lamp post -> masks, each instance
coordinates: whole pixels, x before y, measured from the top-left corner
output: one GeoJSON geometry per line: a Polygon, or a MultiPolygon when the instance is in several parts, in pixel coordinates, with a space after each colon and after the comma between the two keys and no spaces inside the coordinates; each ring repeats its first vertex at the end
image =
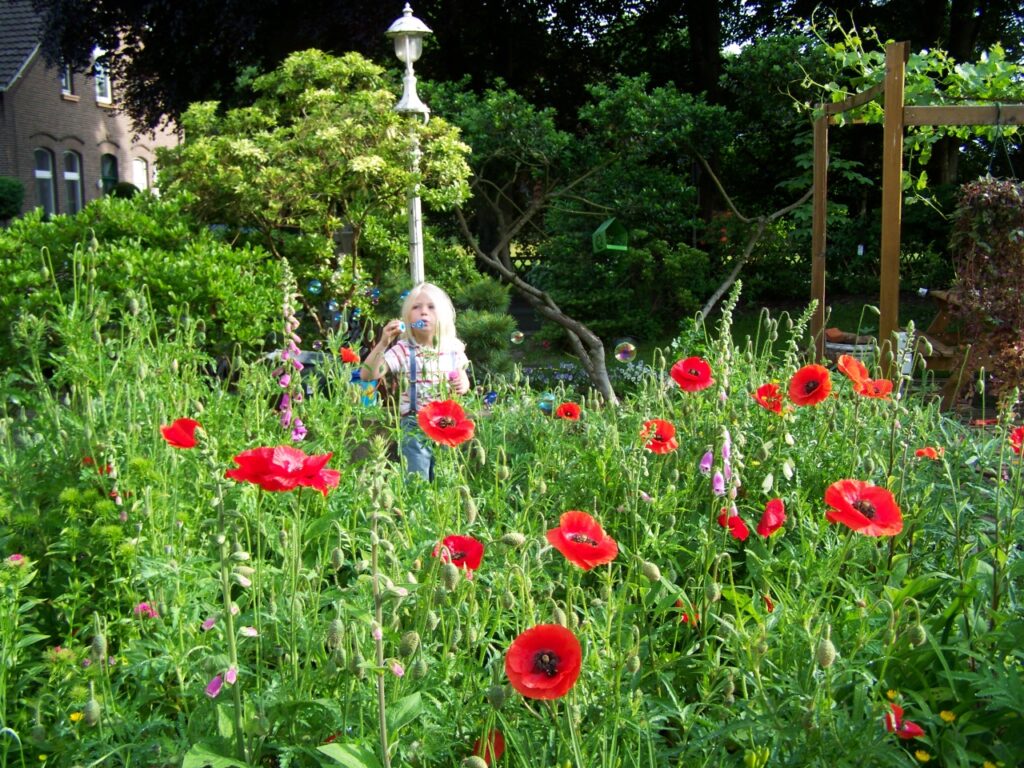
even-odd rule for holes
{"type": "MultiPolygon", "coordinates": [[[[391,24],[386,33],[393,40],[396,55],[406,66],[403,84],[403,93],[394,110],[402,114],[419,115],[425,123],[429,118],[430,109],[419,99],[416,90],[416,79],[412,64],[419,59],[422,52],[423,38],[433,32],[421,20],[413,16],[411,7],[407,2],[401,17],[391,24]]],[[[408,195],[409,218],[409,246],[410,272],[413,285],[418,285],[425,281],[421,205],[417,184],[412,184],[408,195]]],[[[418,173],[420,153],[418,135],[413,127],[411,140],[412,150],[412,170],[414,174],[418,173]]]]}

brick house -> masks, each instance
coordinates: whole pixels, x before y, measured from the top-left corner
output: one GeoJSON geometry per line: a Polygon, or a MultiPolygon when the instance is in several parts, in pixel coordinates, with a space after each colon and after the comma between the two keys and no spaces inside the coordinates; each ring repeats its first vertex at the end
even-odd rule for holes
{"type": "Polygon", "coordinates": [[[29,0],[0,0],[0,175],[19,179],[25,187],[23,213],[41,206],[47,213],[76,213],[83,205],[107,192],[119,181],[128,181],[140,189],[154,189],[156,180],[156,148],[177,145],[178,137],[167,129],[150,134],[136,134],[129,117],[117,108],[117,86],[100,70],[88,75],[48,66],[40,53],[39,41],[40,21],[29,0]]]}

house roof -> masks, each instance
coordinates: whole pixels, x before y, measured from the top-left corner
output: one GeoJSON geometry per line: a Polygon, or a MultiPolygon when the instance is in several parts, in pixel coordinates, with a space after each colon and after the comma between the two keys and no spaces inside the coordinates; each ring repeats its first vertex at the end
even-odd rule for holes
{"type": "Polygon", "coordinates": [[[0,91],[7,90],[18,77],[29,60],[39,47],[41,19],[32,6],[31,0],[0,0],[0,91]]]}

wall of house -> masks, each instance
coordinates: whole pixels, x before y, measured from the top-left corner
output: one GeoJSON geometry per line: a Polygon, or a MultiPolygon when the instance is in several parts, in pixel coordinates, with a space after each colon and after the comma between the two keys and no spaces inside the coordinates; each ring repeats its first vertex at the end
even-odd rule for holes
{"type": "Polygon", "coordinates": [[[151,189],[155,186],[156,148],[177,145],[177,136],[169,131],[160,131],[152,135],[137,135],[133,132],[131,120],[117,109],[117,84],[113,84],[112,105],[102,105],[97,100],[94,78],[77,73],[72,76],[72,94],[62,93],[58,70],[47,66],[37,52],[18,80],[6,92],[0,93],[0,175],[16,177],[25,185],[24,213],[39,205],[34,151],[39,148],[51,150],[54,164],[53,179],[56,213],[68,213],[70,208],[64,176],[64,153],[70,149],[81,157],[81,174],[83,204],[102,196],[101,157],[107,153],[117,158],[118,179],[151,189]],[[146,161],[144,177],[136,179],[134,162],[137,158],[146,161]]]}

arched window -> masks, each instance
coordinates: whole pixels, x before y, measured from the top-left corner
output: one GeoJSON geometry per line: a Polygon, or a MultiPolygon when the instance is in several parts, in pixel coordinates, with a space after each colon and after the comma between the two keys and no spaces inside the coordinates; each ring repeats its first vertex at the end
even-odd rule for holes
{"type": "Polygon", "coordinates": [[[109,194],[113,189],[119,180],[118,171],[118,164],[116,156],[110,153],[101,155],[100,170],[102,188],[104,194],[109,194]]]}
{"type": "Polygon", "coordinates": [[[38,205],[43,208],[45,214],[49,216],[56,213],[56,202],[53,176],[54,166],[54,159],[51,151],[43,148],[37,148],[34,152],[34,171],[38,205]]]}
{"type": "Polygon", "coordinates": [[[80,155],[73,151],[66,151],[63,156],[64,166],[64,184],[66,200],[66,213],[71,214],[77,213],[83,208],[83,185],[81,175],[82,164],[80,155]]]}
{"type": "Polygon", "coordinates": [[[142,158],[134,158],[132,162],[132,182],[141,192],[149,188],[148,162],[142,158]]]}

